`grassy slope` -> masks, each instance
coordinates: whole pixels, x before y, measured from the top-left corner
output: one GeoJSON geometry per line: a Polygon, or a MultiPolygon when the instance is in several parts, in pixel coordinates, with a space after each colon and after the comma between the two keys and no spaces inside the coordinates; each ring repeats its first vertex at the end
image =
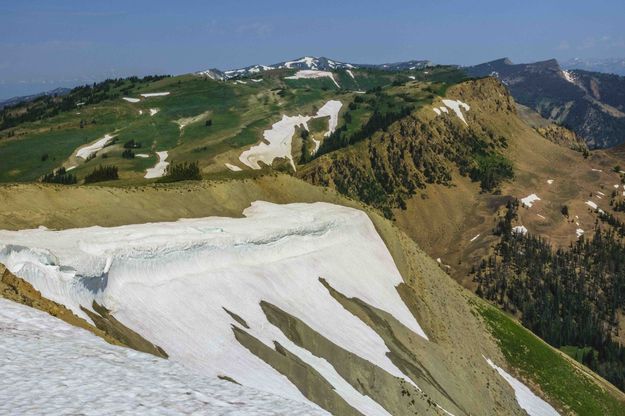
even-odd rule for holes
{"type": "Polygon", "coordinates": [[[625,396],[621,392],[589,370],[548,345],[514,320],[496,308],[480,302],[476,308],[484,320],[492,334],[497,340],[509,364],[514,367],[522,378],[531,385],[538,385],[545,394],[557,400],[560,408],[565,409],[578,415],[590,415],[625,414],[625,396]]]}

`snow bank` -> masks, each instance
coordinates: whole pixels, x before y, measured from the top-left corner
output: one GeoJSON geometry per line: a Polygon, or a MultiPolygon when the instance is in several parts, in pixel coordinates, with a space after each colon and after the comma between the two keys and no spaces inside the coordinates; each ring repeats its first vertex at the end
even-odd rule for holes
{"type": "Polygon", "coordinates": [[[141,96],[146,98],[153,97],[162,96],[166,96],[170,94],[170,92],[158,92],[154,93],[148,93],[140,94],[141,96]]]}
{"type": "Polygon", "coordinates": [[[81,317],[89,319],[79,306],[90,308],[93,300],[110,309],[117,319],[166,351],[171,359],[206,375],[227,375],[241,384],[302,401],[303,395],[287,379],[240,344],[233,335],[232,325],[248,331],[272,349],[276,340],[317,369],[349,403],[370,415],[371,402],[351,388],[324,362],[293,346],[278,328],[269,323],[260,306],[260,301],[266,301],[299,319],[332,342],[398,377],[408,379],[387,356],[389,352],[383,340],[372,328],[341,306],[319,280],[320,276],[345,296],[357,298],[392,315],[405,326],[426,339],[426,335],[395,289],[403,280],[391,256],[368,216],[361,211],[325,203],[279,205],[255,201],[244,213],[245,218],[226,218],[214,217],[108,228],[96,227],[58,231],[39,229],[16,231],[0,231],[0,260],[12,272],[28,281],[47,298],[66,305],[81,317]],[[244,328],[226,312],[224,308],[240,316],[250,328],[244,328]]]}
{"type": "Polygon", "coordinates": [[[105,147],[113,138],[113,136],[106,134],[104,137],[89,145],[81,148],[76,151],[76,156],[85,159],[89,158],[93,154],[105,147]]]}
{"type": "Polygon", "coordinates": [[[457,117],[460,118],[467,126],[467,123],[461,110],[460,107],[464,108],[465,112],[470,110],[470,106],[467,104],[459,100],[455,100],[443,99],[442,101],[444,105],[453,110],[457,117]]]}
{"type": "Polygon", "coordinates": [[[520,407],[527,412],[529,416],[559,416],[559,413],[549,404],[536,395],[526,386],[521,382],[496,365],[493,361],[484,357],[489,365],[499,373],[499,374],[514,390],[516,399],[520,407]]]}
{"type": "Polygon", "coordinates": [[[229,163],[225,163],[225,165],[229,170],[234,171],[242,171],[242,169],[238,166],[229,163]]]}
{"type": "Polygon", "coordinates": [[[535,194],[531,194],[531,195],[521,199],[521,203],[529,208],[531,208],[532,207],[534,202],[542,200],[535,194]]]}
{"type": "Polygon", "coordinates": [[[322,78],[326,77],[331,79],[338,88],[340,88],[340,86],[334,77],[332,73],[328,71],[310,70],[298,70],[295,75],[291,76],[285,77],[285,79],[307,79],[322,78]]]}
{"type": "Polygon", "coordinates": [[[144,178],[148,179],[157,178],[164,176],[166,169],[169,164],[166,160],[168,156],[168,151],[163,151],[155,153],[159,156],[159,160],[153,168],[147,168],[144,178]]]}
{"type": "Polygon", "coordinates": [[[124,100],[131,103],[136,103],[140,101],[140,99],[136,98],[127,97],[123,97],[123,101],[124,100]]]}
{"type": "Polygon", "coordinates": [[[92,414],[194,414],[229,415],[235,413],[239,415],[327,415],[324,410],[306,403],[293,401],[212,377],[203,376],[190,372],[179,364],[126,348],[112,346],[89,332],[70,325],[43,312],[0,298],[0,348],[3,354],[2,375],[0,385],[3,399],[0,403],[0,414],[92,414]]]}

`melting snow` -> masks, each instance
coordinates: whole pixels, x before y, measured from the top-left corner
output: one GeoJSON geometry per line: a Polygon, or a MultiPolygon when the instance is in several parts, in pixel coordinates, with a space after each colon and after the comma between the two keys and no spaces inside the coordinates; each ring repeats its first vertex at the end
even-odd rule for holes
{"type": "Polygon", "coordinates": [[[562,73],[565,79],[569,82],[575,84],[575,80],[573,74],[570,72],[566,70],[562,70],[562,73]]]}
{"type": "Polygon", "coordinates": [[[394,376],[409,380],[388,357],[389,352],[382,338],[370,327],[337,302],[319,280],[321,276],[334,288],[348,297],[354,297],[390,314],[412,331],[427,339],[426,335],[395,289],[403,280],[391,256],[368,216],[359,210],[324,203],[280,205],[255,201],[244,213],[245,218],[214,217],[108,228],[100,227],[54,231],[42,229],[0,232],[0,260],[11,271],[29,282],[46,297],[67,306],[78,315],[89,320],[79,306],[90,308],[94,300],[113,311],[118,320],[165,350],[171,359],[205,375],[226,375],[245,385],[296,400],[303,400],[302,394],[287,379],[240,344],[234,336],[232,326],[248,331],[272,349],[276,340],[314,366],[347,401],[368,414],[372,404],[354,389],[349,389],[327,364],[292,345],[280,330],[269,322],[260,306],[261,300],[270,303],[299,319],[333,343],[378,366],[394,376]],[[250,329],[244,329],[223,308],[240,316],[250,329]]]}
{"type": "Polygon", "coordinates": [[[113,136],[106,134],[104,137],[89,145],[81,148],[77,151],[76,155],[81,158],[86,159],[92,155],[106,146],[113,138],[113,136]]]}
{"type": "Polygon", "coordinates": [[[242,171],[242,167],[241,169],[240,167],[229,163],[225,163],[225,165],[229,170],[237,172],[238,171],[242,171]]]}
{"type": "Polygon", "coordinates": [[[460,107],[464,108],[465,112],[470,110],[470,106],[467,104],[459,100],[455,100],[443,99],[442,102],[448,107],[452,110],[454,111],[458,118],[460,118],[465,124],[466,125],[467,123],[461,110],[460,107]]]}
{"type": "Polygon", "coordinates": [[[595,172],[604,172],[602,170],[593,168],[591,170],[595,172]]]}
{"type": "Polygon", "coordinates": [[[166,96],[170,94],[170,92],[159,92],[155,93],[149,93],[139,94],[142,96],[146,98],[153,97],[162,96],[166,96]]]}
{"type": "Polygon", "coordinates": [[[123,101],[124,100],[131,103],[135,103],[140,101],[140,99],[136,98],[127,97],[123,97],[123,101]]]}
{"type": "Polygon", "coordinates": [[[153,168],[147,168],[144,178],[148,179],[157,178],[164,176],[167,167],[170,163],[165,161],[168,156],[168,151],[163,151],[155,153],[159,156],[159,160],[153,168]]]}
{"type": "MultiPolygon", "coordinates": [[[[271,166],[275,158],[287,158],[294,170],[297,170],[291,154],[292,139],[296,127],[300,126],[308,130],[307,122],[314,118],[325,117],[329,117],[329,123],[328,130],[325,134],[326,138],[335,131],[338,121],[338,115],[342,106],[341,102],[337,100],[330,100],[323,105],[318,111],[315,116],[301,116],[303,115],[291,116],[283,115],[281,120],[273,124],[271,129],[263,132],[264,141],[241,153],[239,160],[244,164],[253,169],[261,169],[259,161],[271,166]]],[[[315,140],[316,151],[320,144],[315,140]]]]}
{"type": "Polygon", "coordinates": [[[521,203],[529,208],[531,208],[532,207],[534,202],[542,200],[535,194],[531,194],[531,195],[521,199],[521,203]]]}
{"type": "Polygon", "coordinates": [[[498,372],[501,377],[513,388],[519,406],[527,412],[529,416],[559,416],[559,413],[549,404],[533,393],[528,387],[499,367],[491,360],[484,357],[489,365],[498,372]]]}
{"type": "Polygon", "coordinates": [[[516,226],[512,228],[512,232],[514,233],[526,235],[528,231],[526,227],[522,225],[520,226],[516,226]]]}
{"type": "Polygon", "coordinates": [[[228,414],[247,415],[327,415],[325,411],[309,404],[290,400],[212,377],[203,376],[189,371],[177,363],[130,349],[111,345],[87,331],[70,325],[43,312],[0,298],[0,348],[3,354],[2,365],[0,414],[110,414],[201,414],[224,415],[228,414]]]}
{"type": "Polygon", "coordinates": [[[473,237],[470,241],[471,242],[475,241],[480,235],[481,234],[477,234],[477,235],[473,237]]]}
{"type": "Polygon", "coordinates": [[[262,82],[262,79],[251,79],[251,81],[256,83],[261,82],[262,82]]]}
{"type": "Polygon", "coordinates": [[[414,80],[417,78],[414,76],[408,76],[408,78],[412,79],[410,80],[414,80]]]}
{"type": "Polygon", "coordinates": [[[351,79],[355,79],[355,77],[352,71],[348,69],[345,71],[353,78],[351,79]]]}
{"type": "Polygon", "coordinates": [[[448,111],[447,107],[445,107],[441,106],[440,108],[439,106],[440,111],[446,113],[448,113],[448,111]]]}
{"type": "Polygon", "coordinates": [[[433,108],[433,111],[438,115],[436,116],[441,115],[441,110],[438,108],[433,108]]]}
{"type": "Polygon", "coordinates": [[[582,236],[584,234],[584,230],[580,228],[577,228],[576,231],[576,235],[578,238],[582,236]]]}
{"type": "Polygon", "coordinates": [[[547,179],[547,183],[550,185],[553,184],[554,180],[553,179],[549,179],[548,181],[547,179]]]}
{"type": "Polygon", "coordinates": [[[160,111],[158,108],[151,108],[149,109],[150,115],[150,116],[154,116],[156,114],[160,111]]]}
{"type": "Polygon", "coordinates": [[[596,203],[592,201],[588,200],[585,204],[591,207],[591,208],[596,210],[598,207],[596,203]]]}
{"type": "Polygon", "coordinates": [[[308,70],[299,70],[295,75],[291,76],[285,77],[285,79],[303,79],[322,78],[326,77],[331,79],[338,88],[340,88],[340,86],[334,77],[332,73],[328,71],[308,70]]]}
{"type": "Polygon", "coordinates": [[[143,158],[147,158],[151,157],[147,154],[139,153],[140,154],[135,154],[136,157],[143,158]]]}
{"type": "Polygon", "coordinates": [[[70,171],[74,169],[78,166],[75,165],[73,166],[71,166],[66,169],[66,173],[68,171],[70,171]]]}

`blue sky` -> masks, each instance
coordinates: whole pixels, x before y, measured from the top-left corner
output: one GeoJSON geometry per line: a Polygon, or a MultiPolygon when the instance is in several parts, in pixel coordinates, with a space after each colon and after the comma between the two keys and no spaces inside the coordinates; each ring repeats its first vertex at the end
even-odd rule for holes
{"type": "Polygon", "coordinates": [[[621,0],[567,1],[548,0],[536,1],[385,0],[245,1],[170,1],[150,0],[102,1],[72,0],[26,1],[0,0],[0,98],[46,90],[59,86],[71,86],[108,77],[160,73],[179,74],[212,67],[227,69],[257,63],[268,64],[305,55],[321,55],[349,62],[376,63],[414,59],[428,59],[438,63],[474,64],[506,56],[519,63],[555,57],[559,59],[615,57],[625,57],[625,2],[621,0]]]}

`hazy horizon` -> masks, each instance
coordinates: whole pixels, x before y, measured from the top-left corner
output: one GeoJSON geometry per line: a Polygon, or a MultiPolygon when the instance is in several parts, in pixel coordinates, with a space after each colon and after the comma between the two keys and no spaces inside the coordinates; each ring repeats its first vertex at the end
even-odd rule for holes
{"type": "Polygon", "coordinates": [[[625,34],[622,26],[625,4],[615,1],[599,1],[592,4],[567,4],[565,8],[555,4],[533,1],[510,5],[503,10],[497,2],[489,1],[417,4],[393,0],[383,3],[367,1],[338,3],[320,0],[303,15],[301,7],[282,0],[265,3],[242,1],[235,4],[209,4],[197,1],[186,2],[184,6],[158,0],[127,3],[115,0],[105,4],[64,0],[51,3],[39,0],[19,4],[0,0],[0,99],[88,83],[111,77],[153,74],[181,74],[213,67],[230,69],[258,63],[270,64],[306,55],[323,56],[354,63],[381,63],[420,59],[442,64],[470,65],[506,57],[515,62],[529,62],[553,58],[563,61],[576,57],[588,59],[625,57],[625,34]]]}

